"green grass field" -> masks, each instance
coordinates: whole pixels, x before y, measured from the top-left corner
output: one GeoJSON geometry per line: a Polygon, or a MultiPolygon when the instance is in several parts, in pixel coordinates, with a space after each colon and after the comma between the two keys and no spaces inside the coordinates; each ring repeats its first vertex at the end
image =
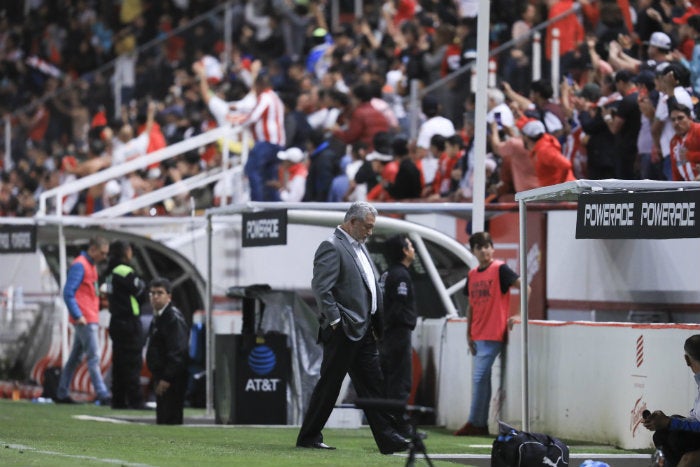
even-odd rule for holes
{"type": "MultiPolygon", "coordinates": [[[[293,466],[404,466],[406,458],[397,456],[387,456],[379,454],[368,429],[326,429],[324,435],[327,443],[337,447],[336,451],[317,451],[294,448],[297,427],[242,427],[218,425],[173,426],[158,426],[153,424],[155,411],[115,411],[109,408],[90,405],[73,405],[36,404],[26,401],[0,400],[0,467],[34,466],[49,467],[87,466],[162,467],[248,466],[262,467],[293,466]],[[120,422],[116,417],[142,419],[141,423],[120,422]]],[[[456,454],[461,453],[488,454],[493,437],[455,437],[447,430],[428,426],[426,445],[428,453],[456,454]]],[[[613,448],[587,446],[582,444],[574,446],[570,443],[571,452],[623,453],[613,448]]],[[[186,409],[186,419],[204,417],[204,410],[186,409]]],[[[458,464],[432,459],[435,466],[454,466],[458,464]]],[[[428,465],[420,459],[416,465],[428,465]]]]}

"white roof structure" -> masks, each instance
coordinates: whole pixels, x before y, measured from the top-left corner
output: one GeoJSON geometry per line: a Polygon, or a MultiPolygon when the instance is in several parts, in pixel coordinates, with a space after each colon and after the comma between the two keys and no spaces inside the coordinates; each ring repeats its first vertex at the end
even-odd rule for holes
{"type": "Polygon", "coordinates": [[[583,179],[550,186],[542,187],[517,193],[514,198],[519,204],[519,259],[521,283],[521,324],[523,346],[522,357],[522,427],[523,431],[529,431],[529,392],[528,369],[528,300],[527,287],[528,281],[526,251],[527,242],[526,235],[527,202],[576,202],[582,193],[607,193],[624,192],[632,194],[636,192],[681,191],[700,190],[700,182],[684,182],[641,180],[619,180],[615,179],[599,180],[589,180],[583,179]]]}
{"type": "Polygon", "coordinates": [[[700,182],[684,182],[641,180],[619,180],[615,179],[599,180],[590,180],[583,179],[550,186],[543,187],[516,193],[515,200],[519,202],[543,201],[577,201],[580,194],[586,192],[615,192],[626,191],[630,192],[645,191],[662,191],[700,189],[700,182]]]}

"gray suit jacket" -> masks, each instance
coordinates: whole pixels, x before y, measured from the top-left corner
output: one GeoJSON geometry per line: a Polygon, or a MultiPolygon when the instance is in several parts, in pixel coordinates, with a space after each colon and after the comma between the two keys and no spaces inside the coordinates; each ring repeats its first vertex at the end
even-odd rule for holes
{"type": "MultiPolygon", "coordinates": [[[[329,238],[321,243],[315,253],[312,286],[318,304],[320,328],[319,340],[325,341],[324,336],[330,335],[330,324],[340,317],[342,328],[350,340],[357,341],[363,338],[371,325],[379,338],[382,330],[382,294],[377,281],[379,276],[372,261],[370,263],[374,271],[375,278],[367,278],[351,244],[345,234],[338,227],[329,238]],[[372,297],[368,280],[374,280],[377,293],[377,310],[374,315],[370,315],[372,297]]],[[[363,244],[362,248],[367,252],[363,244]]]]}

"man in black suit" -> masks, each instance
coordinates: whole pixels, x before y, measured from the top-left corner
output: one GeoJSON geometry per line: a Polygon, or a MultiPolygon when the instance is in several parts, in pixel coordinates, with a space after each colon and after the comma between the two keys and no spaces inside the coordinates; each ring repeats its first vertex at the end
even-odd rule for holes
{"type": "Polygon", "coordinates": [[[171,299],[172,286],[169,280],[162,278],[156,278],[151,281],[149,294],[154,316],[150,326],[148,340],[146,362],[153,375],[156,397],[156,423],[170,425],[183,423],[184,404],[188,373],[189,343],[189,331],[188,326],[181,312],[172,304],[171,299]]]}
{"type": "MultiPolygon", "coordinates": [[[[377,273],[364,243],[372,233],[377,215],[376,209],[367,202],[354,202],[346,213],[344,221],[327,240],[322,242],[315,253],[312,286],[318,304],[320,325],[319,340],[325,346],[319,379],[312,394],[306,414],[297,439],[297,447],[323,449],[336,449],[323,443],[322,430],[334,407],[345,375],[349,374],[359,398],[384,398],[383,381],[376,338],[382,335],[382,295],[377,282],[377,273]]],[[[382,410],[365,409],[365,413],[380,453],[387,454],[407,449],[410,443],[394,429],[392,417],[382,410]]]]}

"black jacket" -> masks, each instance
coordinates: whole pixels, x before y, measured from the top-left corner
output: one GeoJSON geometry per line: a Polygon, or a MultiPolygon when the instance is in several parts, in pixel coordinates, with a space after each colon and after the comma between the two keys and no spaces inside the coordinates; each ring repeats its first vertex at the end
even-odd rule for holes
{"type": "Polygon", "coordinates": [[[399,327],[407,327],[412,330],[416,327],[417,315],[413,283],[409,270],[401,262],[393,265],[382,275],[381,282],[384,293],[384,329],[388,330],[399,327]]]}
{"type": "Polygon", "coordinates": [[[154,317],[149,329],[149,333],[146,362],[156,381],[161,380],[172,382],[183,375],[187,370],[189,354],[189,331],[188,326],[180,310],[169,303],[159,317],[154,317]]]}
{"type": "Polygon", "coordinates": [[[111,316],[109,328],[109,332],[112,339],[117,345],[141,348],[143,344],[142,338],[141,309],[141,303],[145,296],[145,284],[130,265],[122,263],[111,269],[106,280],[109,309],[111,316]]]}
{"type": "Polygon", "coordinates": [[[416,199],[421,197],[422,188],[420,171],[409,157],[405,157],[400,163],[399,168],[394,183],[389,186],[387,190],[392,197],[397,200],[408,199],[416,199]]]}

